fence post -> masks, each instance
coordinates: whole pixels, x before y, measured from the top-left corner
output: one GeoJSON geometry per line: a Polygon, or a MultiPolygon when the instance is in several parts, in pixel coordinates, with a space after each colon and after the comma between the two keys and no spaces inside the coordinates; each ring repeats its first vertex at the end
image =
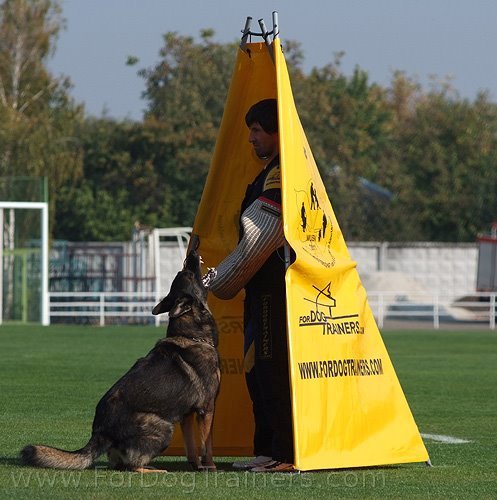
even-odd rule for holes
{"type": "Polygon", "coordinates": [[[379,293],[378,298],[378,318],[379,328],[382,329],[384,324],[384,306],[383,293],[379,293]]]}
{"type": "Polygon", "coordinates": [[[434,303],[433,308],[433,315],[434,327],[435,329],[439,329],[439,302],[439,298],[438,293],[433,296],[434,303]]]}
{"type": "Polygon", "coordinates": [[[103,293],[100,293],[100,297],[99,301],[100,307],[100,326],[104,326],[105,324],[105,297],[103,293]]]}
{"type": "Polygon", "coordinates": [[[495,315],[496,299],[496,295],[497,294],[493,293],[490,296],[490,309],[489,313],[490,317],[490,328],[494,330],[496,326],[495,315]]]}

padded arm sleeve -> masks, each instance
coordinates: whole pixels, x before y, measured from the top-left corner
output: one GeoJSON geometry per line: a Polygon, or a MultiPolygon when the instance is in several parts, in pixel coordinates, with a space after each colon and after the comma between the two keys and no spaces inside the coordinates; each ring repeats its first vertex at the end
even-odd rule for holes
{"type": "Polygon", "coordinates": [[[251,204],[242,215],[241,220],[243,235],[235,250],[222,261],[216,268],[217,274],[209,285],[209,289],[218,297],[222,299],[229,299],[233,297],[241,290],[275,250],[282,246],[285,242],[282,224],[280,205],[262,197],[260,197],[251,204]]]}

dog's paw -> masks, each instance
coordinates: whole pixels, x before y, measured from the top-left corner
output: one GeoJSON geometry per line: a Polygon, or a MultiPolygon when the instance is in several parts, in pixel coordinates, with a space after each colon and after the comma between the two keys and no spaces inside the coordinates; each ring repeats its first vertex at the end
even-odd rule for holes
{"type": "Polygon", "coordinates": [[[200,462],[197,462],[190,460],[189,459],[188,463],[192,471],[198,471],[200,467],[200,462]]]}
{"type": "Polygon", "coordinates": [[[140,474],[151,473],[165,473],[169,472],[165,469],[160,469],[153,467],[149,466],[145,466],[143,467],[139,467],[131,469],[131,472],[142,473],[140,474]]]}

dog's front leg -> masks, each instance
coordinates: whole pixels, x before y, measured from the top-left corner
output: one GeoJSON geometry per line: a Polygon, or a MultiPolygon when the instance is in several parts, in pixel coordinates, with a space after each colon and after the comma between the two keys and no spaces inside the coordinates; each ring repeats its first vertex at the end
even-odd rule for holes
{"type": "Polygon", "coordinates": [[[214,410],[199,414],[197,414],[197,421],[200,435],[201,453],[201,469],[206,470],[215,470],[216,467],[213,461],[212,431],[213,424],[214,410]]]}
{"type": "Polygon", "coordinates": [[[181,428],[183,436],[186,454],[187,459],[190,464],[194,470],[198,470],[200,466],[200,463],[195,440],[194,418],[194,414],[192,413],[184,417],[184,418],[181,422],[181,428]]]}

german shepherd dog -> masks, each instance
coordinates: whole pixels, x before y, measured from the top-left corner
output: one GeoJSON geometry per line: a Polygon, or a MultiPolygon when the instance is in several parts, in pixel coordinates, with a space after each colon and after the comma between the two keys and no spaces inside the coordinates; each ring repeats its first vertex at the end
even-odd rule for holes
{"type": "Polygon", "coordinates": [[[154,315],[169,312],[169,322],[166,334],[144,358],[139,359],[131,369],[110,388],[97,405],[90,440],[84,447],[76,451],[66,451],[46,446],[28,445],[21,452],[22,461],[27,465],[42,467],[68,469],[86,469],[102,454],[107,452],[110,465],[114,469],[141,472],[160,471],[145,467],[155,457],[162,454],[172,439],[175,424],[179,422],[183,433],[187,459],[195,470],[215,469],[212,457],[212,428],[215,402],[220,386],[219,356],[217,351],[218,335],[216,324],[207,306],[207,291],[202,282],[199,254],[194,250],[188,254],[183,268],[174,279],[169,293],[152,311],[154,315]],[[194,421],[196,415],[200,439],[200,459],[194,432],[194,421]]]}

